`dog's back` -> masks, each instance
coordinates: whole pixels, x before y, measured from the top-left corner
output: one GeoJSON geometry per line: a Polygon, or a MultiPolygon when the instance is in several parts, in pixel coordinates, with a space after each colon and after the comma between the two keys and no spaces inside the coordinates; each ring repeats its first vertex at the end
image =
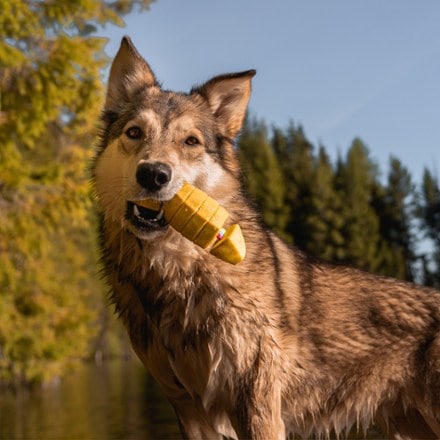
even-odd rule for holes
{"type": "Polygon", "coordinates": [[[389,434],[421,438],[439,438],[440,352],[440,294],[435,291],[345,268],[314,261],[295,249],[290,248],[261,225],[258,215],[240,191],[240,173],[232,141],[241,126],[250,92],[251,71],[217,77],[185,95],[161,90],[151,70],[126,38],[112,66],[105,110],[102,140],[93,168],[95,190],[102,212],[101,241],[104,269],[117,310],[125,324],[136,352],[162,387],[176,411],[184,437],[192,438],[283,438],[291,432],[307,435],[313,432],[328,435],[332,429],[341,432],[356,423],[367,424],[375,418],[389,434]],[[155,213],[137,206],[136,200],[147,197],[167,200],[173,196],[184,180],[199,187],[227,208],[231,223],[239,222],[246,240],[247,254],[243,262],[235,267],[217,259],[176,232],[155,213]]]}

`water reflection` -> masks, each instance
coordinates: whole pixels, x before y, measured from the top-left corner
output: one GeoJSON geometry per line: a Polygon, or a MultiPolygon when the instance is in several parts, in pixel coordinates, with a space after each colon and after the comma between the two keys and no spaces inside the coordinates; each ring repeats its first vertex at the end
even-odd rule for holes
{"type": "Polygon", "coordinates": [[[0,399],[0,439],[98,439],[176,439],[180,438],[174,412],[158,387],[145,371],[144,367],[136,361],[112,361],[100,365],[88,364],[71,374],[58,384],[42,389],[22,391],[17,394],[3,393],[0,399]]]}
{"type": "MultiPolygon", "coordinates": [[[[180,439],[178,428],[174,412],[160,389],[136,358],[129,361],[121,360],[103,363],[102,365],[86,364],[57,384],[46,388],[20,392],[16,394],[8,392],[0,396],[0,439],[64,440],[109,440],[124,439],[131,440],[180,439]]],[[[384,438],[378,430],[371,428],[367,436],[370,440],[384,438]]],[[[347,438],[354,439],[363,438],[362,434],[353,433],[347,438]]]]}

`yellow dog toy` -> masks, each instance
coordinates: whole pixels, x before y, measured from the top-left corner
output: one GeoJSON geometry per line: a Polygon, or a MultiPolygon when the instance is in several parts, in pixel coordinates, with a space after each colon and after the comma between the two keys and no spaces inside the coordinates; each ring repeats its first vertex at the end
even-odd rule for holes
{"type": "Polygon", "coordinates": [[[222,228],[229,215],[227,211],[214,200],[202,191],[186,182],[172,199],[163,202],[152,199],[146,199],[135,202],[139,205],[152,210],[158,211],[162,209],[165,220],[176,230],[189,240],[205,249],[211,246],[210,253],[220,259],[235,265],[244,259],[246,252],[245,242],[239,224],[230,225],[226,230],[222,228]]]}

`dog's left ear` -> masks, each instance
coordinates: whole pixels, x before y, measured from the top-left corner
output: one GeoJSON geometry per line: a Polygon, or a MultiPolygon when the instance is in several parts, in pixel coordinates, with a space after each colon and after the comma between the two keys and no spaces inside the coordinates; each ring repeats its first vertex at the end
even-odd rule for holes
{"type": "Polygon", "coordinates": [[[232,139],[236,136],[241,128],[250,96],[251,92],[251,79],[256,73],[255,69],[238,73],[216,76],[202,86],[195,89],[192,91],[202,95],[208,102],[220,128],[225,132],[223,134],[232,139]]]}
{"type": "Polygon", "coordinates": [[[105,108],[108,110],[115,110],[119,107],[121,103],[127,102],[143,87],[150,87],[158,85],[153,72],[150,67],[137,51],[130,38],[126,36],[122,40],[119,50],[115,57],[110,70],[105,108]]]}

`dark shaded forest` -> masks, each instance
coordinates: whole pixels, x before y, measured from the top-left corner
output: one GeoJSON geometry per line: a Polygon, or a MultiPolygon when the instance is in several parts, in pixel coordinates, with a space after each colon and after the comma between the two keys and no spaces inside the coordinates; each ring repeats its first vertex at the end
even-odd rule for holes
{"type": "MultiPolygon", "coordinates": [[[[106,299],[106,288],[100,281],[95,229],[94,202],[89,183],[88,168],[96,135],[96,122],[104,97],[103,73],[110,60],[104,52],[105,40],[96,36],[104,24],[121,25],[123,16],[131,11],[148,8],[149,0],[102,2],[47,2],[23,0],[0,0],[0,83],[1,97],[0,120],[0,383],[17,385],[46,381],[63,374],[70,366],[98,355],[122,355],[127,348],[106,299]]],[[[345,154],[332,161],[323,145],[312,145],[300,125],[267,128],[264,121],[249,117],[237,142],[237,150],[243,165],[246,190],[259,208],[266,225],[288,241],[309,253],[329,261],[348,264],[373,272],[439,287],[440,283],[440,193],[438,176],[426,168],[422,182],[415,182],[404,164],[393,156],[384,175],[361,140],[355,138],[345,154]]]]}
{"type": "Polygon", "coordinates": [[[301,125],[291,124],[286,128],[273,127],[269,130],[263,121],[253,118],[248,118],[238,141],[238,147],[248,193],[259,207],[266,225],[285,239],[312,255],[339,264],[347,264],[367,271],[436,287],[440,286],[440,194],[438,176],[425,168],[422,182],[415,182],[408,169],[396,156],[390,157],[387,171],[383,172],[370,155],[367,145],[359,138],[354,139],[344,155],[340,154],[333,162],[323,145],[315,146],[307,138],[301,125]]]}

